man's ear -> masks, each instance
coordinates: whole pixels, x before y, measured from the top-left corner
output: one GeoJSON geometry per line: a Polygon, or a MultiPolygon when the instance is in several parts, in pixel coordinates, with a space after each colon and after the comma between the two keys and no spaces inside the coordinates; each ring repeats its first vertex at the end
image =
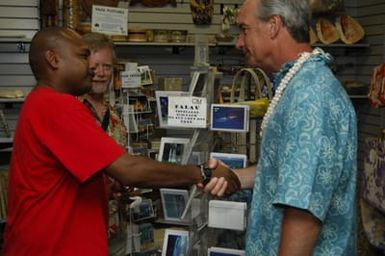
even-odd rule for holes
{"type": "Polygon", "coordinates": [[[52,50],[47,50],[45,53],[45,59],[49,66],[50,66],[54,69],[57,69],[59,64],[59,59],[56,52],[52,50]]]}
{"type": "Polygon", "coordinates": [[[282,20],[280,16],[276,15],[273,15],[269,20],[269,32],[270,38],[276,38],[279,33],[281,29],[283,24],[282,25],[282,20]]]}

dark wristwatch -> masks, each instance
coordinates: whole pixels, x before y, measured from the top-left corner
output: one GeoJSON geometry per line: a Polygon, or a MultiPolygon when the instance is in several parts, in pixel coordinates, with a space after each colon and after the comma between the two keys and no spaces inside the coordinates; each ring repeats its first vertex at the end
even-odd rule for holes
{"type": "Polygon", "coordinates": [[[203,180],[203,184],[206,185],[210,180],[212,176],[212,171],[214,170],[208,167],[208,166],[204,164],[201,164],[197,166],[200,168],[201,175],[203,180]]]}

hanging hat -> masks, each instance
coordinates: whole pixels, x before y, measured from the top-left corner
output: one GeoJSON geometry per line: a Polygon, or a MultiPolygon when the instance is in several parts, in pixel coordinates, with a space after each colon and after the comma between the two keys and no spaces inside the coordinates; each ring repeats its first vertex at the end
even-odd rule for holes
{"type": "Polygon", "coordinates": [[[350,16],[346,15],[342,15],[336,18],[336,27],[339,33],[341,39],[344,43],[349,44],[353,44],[359,41],[363,38],[365,34],[364,30],[360,24],[354,19],[350,16]]]}
{"type": "Polygon", "coordinates": [[[329,20],[324,18],[321,18],[317,20],[316,27],[317,35],[320,41],[324,44],[330,44],[336,42],[339,38],[339,34],[337,30],[334,26],[329,20]]]}

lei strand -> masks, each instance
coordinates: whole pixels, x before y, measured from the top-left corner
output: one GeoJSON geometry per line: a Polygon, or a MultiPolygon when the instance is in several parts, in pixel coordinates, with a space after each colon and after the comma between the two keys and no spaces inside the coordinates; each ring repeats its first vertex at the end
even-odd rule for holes
{"type": "Polygon", "coordinates": [[[282,80],[281,81],[269,106],[263,118],[260,131],[260,136],[262,137],[263,132],[267,125],[272,115],[282,96],[284,91],[286,88],[288,84],[293,77],[307,60],[313,57],[324,53],[322,49],[318,48],[315,48],[312,53],[306,52],[301,53],[300,56],[296,62],[289,70],[282,80]]]}

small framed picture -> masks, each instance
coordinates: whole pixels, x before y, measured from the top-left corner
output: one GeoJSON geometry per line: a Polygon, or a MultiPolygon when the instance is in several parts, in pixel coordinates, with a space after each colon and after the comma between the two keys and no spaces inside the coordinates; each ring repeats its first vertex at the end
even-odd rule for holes
{"type": "Polygon", "coordinates": [[[165,220],[176,221],[181,221],[181,217],[185,208],[186,207],[189,195],[188,196],[188,191],[183,189],[175,189],[161,188],[160,190],[162,206],[163,210],[164,218],[165,220]]]}
{"type": "Polygon", "coordinates": [[[151,71],[150,67],[147,65],[143,65],[145,66],[138,66],[138,68],[137,68],[141,76],[141,85],[151,85],[153,83],[151,71]]]}
{"type": "Polygon", "coordinates": [[[131,133],[138,133],[138,126],[135,118],[133,105],[124,104],[123,107],[123,111],[122,115],[124,123],[128,129],[128,132],[131,133]]]}
{"type": "Polygon", "coordinates": [[[225,164],[232,169],[234,169],[245,168],[247,165],[247,156],[244,154],[223,153],[216,152],[211,152],[210,154],[210,158],[214,158],[219,160],[223,162],[225,164]]]}
{"type": "Polygon", "coordinates": [[[189,245],[189,232],[185,230],[166,229],[165,232],[162,251],[162,256],[171,256],[175,255],[182,256],[187,256],[189,245]]]}
{"type": "Polygon", "coordinates": [[[152,224],[150,223],[143,223],[139,225],[138,230],[140,235],[140,239],[141,245],[150,243],[154,242],[154,229],[152,224]]]}
{"type": "Polygon", "coordinates": [[[157,105],[157,109],[159,121],[159,127],[163,128],[167,128],[168,126],[168,108],[169,96],[188,96],[189,92],[177,91],[155,91],[156,101],[157,105]]]}
{"type": "Polygon", "coordinates": [[[152,111],[150,105],[148,101],[148,97],[144,95],[136,95],[134,96],[130,96],[128,97],[129,105],[131,105],[135,114],[136,113],[150,112],[152,111]]]}
{"type": "Polygon", "coordinates": [[[248,132],[249,128],[249,106],[245,105],[235,105],[215,104],[211,104],[211,130],[223,131],[236,132],[248,132]]]}
{"type": "Polygon", "coordinates": [[[162,162],[166,162],[180,164],[185,163],[186,154],[188,145],[190,141],[189,139],[185,138],[161,137],[161,141],[160,148],[158,156],[158,161],[162,162]]]}
{"type": "Polygon", "coordinates": [[[139,221],[147,219],[154,218],[155,216],[152,200],[150,199],[143,199],[141,203],[133,209],[133,220],[135,221],[139,221]]]}
{"type": "Polygon", "coordinates": [[[243,250],[233,249],[218,247],[210,247],[208,250],[208,256],[243,256],[245,255],[245,251],[243,250]]]}
{"type": "Polygon", "coordinates": [[[189,90],[190,97],[191,96],[195,96],[200,97],[205,95],[205,92],[207,88],[208,74],[208,72],[196,71],[194,71],[193,74],[190,85],[189,90]]]}

